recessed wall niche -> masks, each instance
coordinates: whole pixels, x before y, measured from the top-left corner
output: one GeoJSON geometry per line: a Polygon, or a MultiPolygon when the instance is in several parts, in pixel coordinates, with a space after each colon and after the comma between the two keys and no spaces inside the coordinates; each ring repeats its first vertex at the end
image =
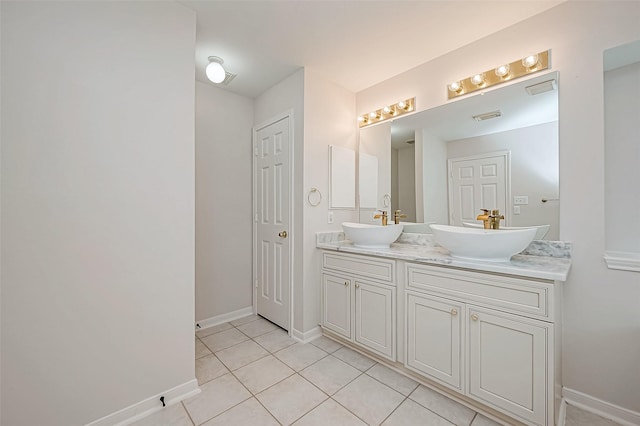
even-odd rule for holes
{"type": "Polygon", "coordinates": [[[640,272],[640,221],[637,216],[640,211],[640,192],[637,185],[640,180],[640,49],[640,40],[604,51],[604,108],[605,130],[605,227],[606,237],[605,260],[608,268],[640,272]]]}

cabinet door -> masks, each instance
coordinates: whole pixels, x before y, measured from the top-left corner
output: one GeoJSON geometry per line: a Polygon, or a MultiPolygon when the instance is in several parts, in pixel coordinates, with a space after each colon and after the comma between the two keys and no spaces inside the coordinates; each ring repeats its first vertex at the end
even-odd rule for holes
{"type": "Polygon", "coordinates": [[[461,371],[462,363],[462,330],[465,305],[433,296],[429,296],[411,292],[407,292],[406,305],[406,312],[407,322],[406,326],[407,340],[406,367],[436,379],[459,390],[462,389],[461,371]]]}
{"type": "Polygon", "coordinates": [[[323,308],[322,317],[323,326],[347,338],[351,339],[351,279],[325,274],[323,274],[322,293],[323,308]]]}
{"type": "Polygon", "coordinates": [[[546,425],[547,395],[547,371],[548,367],[547,346],[548,339],[552,339],[552,325],[518,316],[468,306],[468,329],[469,343],[468,347],[469,367],[469,394],[478,399],[503,409],[533,424],[546,425]]]}
{"type": "Polygon", "coordinates": [[[355,280],[355,341],[387,358],[395,361],[395,288],[359,280],[355,280]]]}

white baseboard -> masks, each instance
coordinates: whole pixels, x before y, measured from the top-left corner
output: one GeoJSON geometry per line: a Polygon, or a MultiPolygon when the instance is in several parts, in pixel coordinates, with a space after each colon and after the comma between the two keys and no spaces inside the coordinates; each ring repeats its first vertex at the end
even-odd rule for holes
{"type": "Polygon", "coordinates": [[[569,404],[602,417],[606,418],[625,426],[635,426],[640,425],[640,413],[621,407],[569,388],[563,387],[563,399],[569,404]]]}
{"type": "Polygon", "coordinates": [[[556,426],[565,426],[566,418],[566,404],[567,406],[566,400],[562,397],[560,404],[558,417],[556,426]]]}
{"type": "Polygon", "coordinates": [[[252,305],[238,310],[223,314],[217,315],[213,317],[202,320],[196,322],[200,327],[199,329],[196,325],[196,330],[203,329],[234,320],[250,315],[254,313],[252,305]]]}
{"type": "Polygon", "coordinates": [[[298,341],[303,343],[307,343],[318,338],[323,334],[319,326],[318,326],[306,332],[301,332],[295,329],[291,329],[291,337],[298,341]]]}
{"type": "Polygon", "coordinates": [[[200,392],[198,385],[197,380],[193,380],[153,396],[90,423],[85,426],[125,426],[162,409],[162,404],[159,397],[165,396],[165,405],[171,405],[179,402],[200,392]]]}

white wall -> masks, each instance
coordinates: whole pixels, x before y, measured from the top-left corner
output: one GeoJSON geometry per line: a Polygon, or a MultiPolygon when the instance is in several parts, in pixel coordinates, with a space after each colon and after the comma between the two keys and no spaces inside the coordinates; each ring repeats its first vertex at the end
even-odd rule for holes
{"type": "Polygon", "coordinates": [[[253,100],[201,82],[196,82],[195,159],[196,215],[195,318],[200,321],[252,306],[252,272],[251,157],[253,114],[253,100]]]}
{"type": "Polygon", "coordinates": [[[328,200],[324,198],[319,206],[313,207],[306,200],[306,195],[312,187],[319,188],[323,195],[328,193],[329,176],[328,159],[328,145],[335,145],[357,150],[357,124],[355,120],[355,94],[325,79],[309,68],[305,68],[304,77],[304,198],[302,203],[304,211],[304,240],[302,264],[304,271],[302,286],[304,294],[304,322],[302,331],[307,332],[317,327],[320,321],[320,252],[316,248],[316,233],[321,231],[342,230],[341,223],[357,221],[357,209],[340,209],[332,210],[334,214],[334,224],[328,224],[328,200]]]}
{"type": "Polygon", "coordinates": [[[194,380],[193,322],[194,318],[194,75],[195,15],[177,3],[161,2],[2,2],[2,319],[2,425],[83,425],[174,387],[194,380]]]}
{"type": "MultiPolygon", "coordinates": [[[[446,103],[446,84],[450,81],[522,57],[525,53],[552,49],[552,69],[559,71],[560,209],[560,238],[573,242],[573,262],[568,281],[564,283],[563,324],[563,386],[640,413],[640,402],[636,390],[640,388],[640,340],[637,333],[640,326],[638,273],[608,270],[604,264],[605,218],[603,89],[603,50],[640,38],[640,2],[603,2],[566,2],[548,11],[390,79],[357,94],[357,112],[361,114],[399,99],[415,96],[422,110],[446,103]]],[[[636,185],[629,183],[622,190],[628,193],[637,193],[636,185]]]]}
{"type": "Polygon", "coordinates": [[[507,205],[510,210],[504,214],[509,219],[508,226],[521,226],[550,224],[550,229],[545,239],[550,240],[557,240],[559,236],[559,203],[555,201],[541,202],[543,198],[549,199],[558,198],[559,181],[558,170],[558,122],[552,122],[503,132],[447,142],[447,158],[457,158],[504,150],[511,152],[511,191],[512,199],[507,201],[507,205]],[[529,204],[520,206],[521,215],[512,214],[513,196],[529,196],[529,204]]]}
{"type": "Polygon", "coordinates": [[[640,196],[636,185],[640,182],[640,169],[639,165],[640,155],[640,62],[605,72],[605,117],[606,121],[605,132],[605,156],[606,184],[605,188],[606,246],[608,250],[636,253],[640,253],[640,222],[637,217],[640,210],[640,196]],[[631,187],[632,193],[627,189],[631,187]]]}

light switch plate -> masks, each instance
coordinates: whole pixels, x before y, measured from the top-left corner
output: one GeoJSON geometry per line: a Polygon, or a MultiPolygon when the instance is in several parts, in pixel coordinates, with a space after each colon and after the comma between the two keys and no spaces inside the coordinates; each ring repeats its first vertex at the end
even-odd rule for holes
{"type": "Polygon", "coordinates": [[[518,215],[521,214],[520,207],[519,205],[514,205],[513,208],[513,213],[514,215],[518,215]]]}
{"type": "Polygon", "coordinates": [[[328,224],[330,224],[334,223],[334,212],[330,211],[328,213],[328,224]]]}

